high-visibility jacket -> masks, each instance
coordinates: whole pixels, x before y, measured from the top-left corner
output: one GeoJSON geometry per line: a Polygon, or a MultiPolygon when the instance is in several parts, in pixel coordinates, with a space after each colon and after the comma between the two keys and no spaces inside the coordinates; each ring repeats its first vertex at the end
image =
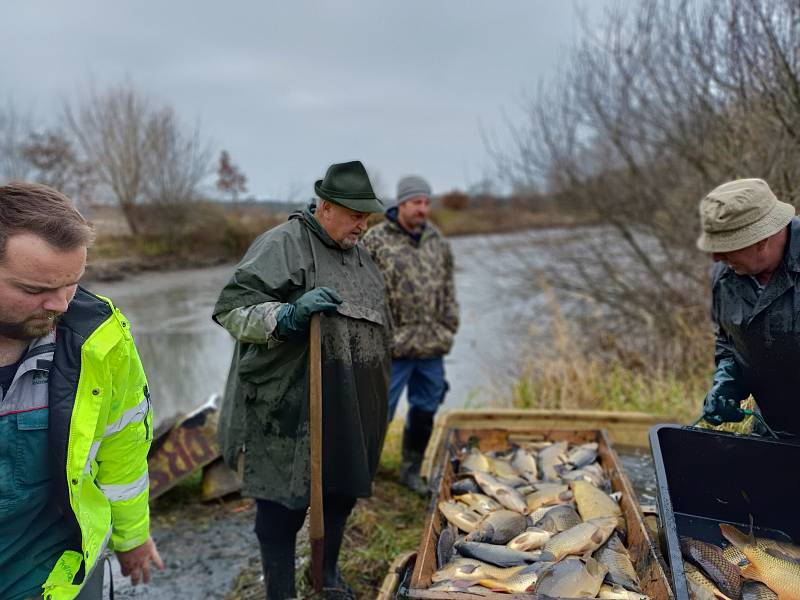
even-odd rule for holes
{"type": "Polygon", "coordinates": [[[116,551],[131,550],[149,539],[149,522],[147,454],[152,438],[152,413],[145,375],[126,319],[108,299],[97,296],[79,287],[67,311],[59,320],[56,330],[56,345],[49,377],[49,441],[53,491],[61,508],[74,517],[81,534],[81,549],[65,549],[43,586],[45,600],[70,600],[76,597],[84,581],[98,564],[103,551],[108,547],[116,551]]]}

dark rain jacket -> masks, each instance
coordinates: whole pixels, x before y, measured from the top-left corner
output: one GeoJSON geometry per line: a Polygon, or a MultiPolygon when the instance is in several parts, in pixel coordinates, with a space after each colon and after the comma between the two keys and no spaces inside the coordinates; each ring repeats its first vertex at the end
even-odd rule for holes
{"type": "Polygon", "coordinates": [[[449,244],[442,234],[431,224],[426,224],[420,236],[414,238],[396,222],[396,209],[389,209],[386,220],[368,231],[364,238],[364,244],[380,267],[386,281],[388,299],[393,321],[393,342],[392,357],[398,359],[430,358],[444,355],[450,351],[459,323],[459,307],[456,299],[454,277],[454,262],[449,244]]]}
{"type": "MultiPolygon", "coordinates": [[[[322,316],[323,456],[323,493],[365,498],[371,494],[371,482],[377,468],[387,423],[387,400],[390,364],[390,317],[386,309],[383,278],[378,268],[362,246],[343,251],[327,234],[309,211],[294,213],[287,222],[261,235],[250,247],[218,299],[214,312],[215,319],[234,309],[267,303],[291,303],[313,288],[325,286],[336,290],[344,300],[335,316],[322,316]]],[[[309,412],[308,335],[299,335],[281,342],[257,343],[237,341],[220,416],[220,441],[227,464],[242,473],[245,494],[277,502],[292,509],[306,507],[309,495],[309,412]]]]}
{"type": "Polygon", "coordinates": [[[735,382],[742,398],[752,394],[770,428],[800,435],[800,219],[794,218],[789,226],[789,235],[783,261],[762,291],[758,294],[758,287],[752,277],[738,275],[723,263],[715,264],[712,277],[712,318],[716,327],[716,345],[715,358],[718,370],[725,369],[735,382]]]}

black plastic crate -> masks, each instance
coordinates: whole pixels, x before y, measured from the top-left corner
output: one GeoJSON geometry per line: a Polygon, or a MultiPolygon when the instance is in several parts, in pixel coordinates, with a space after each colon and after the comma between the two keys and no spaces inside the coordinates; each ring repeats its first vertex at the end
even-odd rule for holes
{"type": "Polygon", "coordinates": [[[718,525],[723,522],[732,524],[748,532],[752,516],[755,535],[782,540],[800,542],[800,517],[796,508],[800,492],[800,446],[793,443],[674,425],[659,425],[650,430],[650,440],[656,474],[660,523],[666,545],[665,554],[670,566],[676,600],[689,600],[679,544],[679,536],[687,536],[718,545],[724,544],[718,525]]]}

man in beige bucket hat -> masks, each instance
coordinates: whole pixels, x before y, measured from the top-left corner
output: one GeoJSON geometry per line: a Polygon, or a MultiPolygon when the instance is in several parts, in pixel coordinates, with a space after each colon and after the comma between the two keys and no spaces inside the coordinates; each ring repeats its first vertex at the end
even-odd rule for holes
{"type": "Polygon", "coordinates": [[[701,234],[697,241],[699,249],[712,254],[715,264],[712,275],[712,318],[716,329],[715,372],[713,384],[704,402],[704,419],[712,424],[741,421],[745,415],[739,404],[752,394],[770,427],[800,436],[800,318],[800,224],[792,205],[778,200],[765,181],[758,179],[741,179],[726,183],[712,190],[700,203],[701,234]]]}

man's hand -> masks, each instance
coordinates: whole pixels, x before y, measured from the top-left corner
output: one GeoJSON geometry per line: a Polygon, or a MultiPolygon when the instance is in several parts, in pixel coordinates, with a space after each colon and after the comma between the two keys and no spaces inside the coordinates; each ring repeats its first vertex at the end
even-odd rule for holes
{"type": "Polygon", "coordinates": [[[304,328],[307,329],[311,319],[311,315],[318,312],[322,312],[328,314],[335,312],[338,305],[342,303],[342,298],[335,290],[325,287],[320,287],[311,290],[302,295],[294,304],[295,309],[293,317],[295,323],[298,329],[304,328]]]}
{"type": "Polygon", "coordinates": [[[713,388],[706,398],[703,409],[704,413],[703,419],[711,425],[717,426],[725,422],[740,422],[745,419],[746,414],[740,407],[740,401],[715,395],[713,388]]]}
{"type": "Polygon", "coordinates": [[[308,330],[312,314],[320,312],[327,314],[334,313],[338,305],[342,303],[342,298],[335,290],[325,287],[319,287],[306,292],[294,304],[285,304],[280,310],[277,315],[276,333],[280,339],[285,339],[288,335],[302,333],[308,330]]]}
{"type": "Polygon", "coordinates": [[[144,544],[131,550],[123,552],[117,552],[116,555],[121,567],[122,576],[130,576],[132,585],[136,586],[141,581],[148,584],[150,580],[150,561],[160,570],[164,570],[164,565],[160,557],[153,540],[150,537],[144,544]]]}

